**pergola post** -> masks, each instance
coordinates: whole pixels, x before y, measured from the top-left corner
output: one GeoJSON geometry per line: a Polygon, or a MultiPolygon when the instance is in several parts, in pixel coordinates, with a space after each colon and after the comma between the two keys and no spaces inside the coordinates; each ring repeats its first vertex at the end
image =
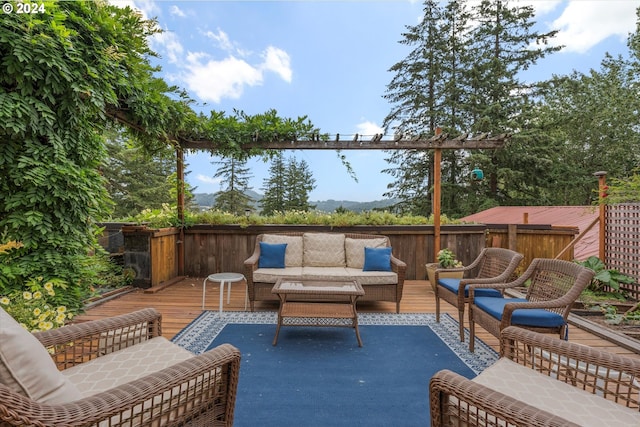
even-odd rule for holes
{"type": "MultiPolygon", "coordinates": [[[[440,249],[440,227],[441,223],[440,219],[441,211],[441,163],[442,151],[440,147],[436,147],[434,150],[434,156],[433,160],[434,166],[434,171],[433,175],[434,177],[432,199],[432,208],[434,219],[434,262],[437,262],[437,255],[440,249]]],[[[435,136],[439,136],[442,132],[441,128],[435,128],[435,136]]]]}
{"type": "Polygon", "coordinates": [[[598,193],[599,197],[599,257],[606,265],[605,255],[605,244],[606,206],[604,202],[604,198],[606,197],[606,179],[607,171],[599,171],[594,173],[595,176],[598,177],[598,185],[599,189],[598,193]]]}
{"type": "Polygon", "coordinates": [[[182,148],[178,147],[176,150],[176,155],[177,165],[176,169],[177,179],[177,211],[178,219],[181,224],[177,250],[178,266],[178,275],[184,275],[184,264],[185,249],[184,240],[185,236],[184,231],[185,207],[185,196],[184,167],[184,153],[182,148]]]}

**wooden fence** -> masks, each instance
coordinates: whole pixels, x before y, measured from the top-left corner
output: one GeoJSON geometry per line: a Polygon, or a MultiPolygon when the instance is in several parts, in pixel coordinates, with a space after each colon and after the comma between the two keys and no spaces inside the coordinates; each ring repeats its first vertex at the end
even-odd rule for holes
{"type": "MultiPolygon", "coordinates": [[[[219,226],[197,225],[185,230],[185,274],[200,277],[213,273],[227,271],[242,272],[244,268],[243,261],[253,253],[257,234],[293,231],[379,234],[390,237],[394,255],[407,264],[406,279],[424,279],[426,275],[426,264],[434,261],[433,241],[434,231],[432,226],[365,226],[343,227],[289,225],[251,226],[244,228],[237,226],[219,226]]],[[[460,226],[442,226],[441,231],[441,247],[450,247],[464,264],[471,263],[484,246],[485,225],[462,225],[460,226]]]]}
{"type": "MultiPolygon", "coordinates": [[[[142,287],[156,287],[179,276],[178,245],[184,244],[184,276],[201,277],[218,272],[242,272],[244,268],[243,261],[253,253],[257,234],[293,231],[326,232],[347,232],[385,235],[390,238],[394,255],[407,263],[407,280],[422,280],[426,278],[426,264],[435,261],[433,226],[363,226],[341,227],[290,225],[249,226],[245,227],[230,225],[219,226],[205,225],[192,226],[185,230],[183,243],[179,241],[180,230],[175,228],[152,230],[124,225],[120,227],[106,227],[108,235],[103,241],[117,247],[123,254],[125,266],[133,269],[136,274],[135,285],[142,287]],[[122,244],[113,236],[119,233],[122,237],[122,244]]],[[[577,228],[527,225],[508,226],[466,225],[446,225],[441,227],[441,248],[449,248],[455,252],[458,259],[467,265],[473,261],[482,248],[491,246],[512,248],[524,254],[523,268],[527,266],[532,258],[541,257],[553,258],[565,248],[578,232],[577,228]]],[[[574,252],[568,251],[565,259],[572,259],[574,252]]]]}
{"type": "MultiPolygon", "coordinates": [[[[517,270],[516,274],[522,273],[534,258],[555,258],[568,246],[579,232],[579,228],[566,226],[558,227],[546,225],[520,224],[487,224],[486,246],[508,248],[523,254],[524,258],[517,270]]],[[[572,248],[558,258],[570,261],[574,260],[574,252],[572,248]]]]}

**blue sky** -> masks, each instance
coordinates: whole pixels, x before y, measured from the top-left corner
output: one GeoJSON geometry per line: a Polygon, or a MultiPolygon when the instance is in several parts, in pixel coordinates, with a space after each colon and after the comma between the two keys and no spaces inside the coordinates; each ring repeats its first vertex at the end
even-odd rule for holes
{"type": "MultiPolygon", "coordinates": [[[[164,32],[152,39],[152,48],[160,54],[161,76],[170,83],[185,89],[197,103],[196,109],[205,112],[242,110],[249,114],[257,114],[275,108],[282,117],[306,116],[325,133],[372,135],[377,133],[390,107],[382,97],[393,76],[387,69],[407,55],[409,48],[399,43],[406,25],[415,25],[422,16],[422,2],[397,0],[357,1],[232,1],[110,0],[119,5],[127,4],[141,10],[146,17],[156,17],[164,32]]],[[[532,4],[536,9],[537,30],[543,32],[555,29],[561,30],[554,43],[566,46],[564,50],[540,62],[521,77],[534,80],[542,79],[554,74],[567,74],[574,70],[585,72],[592,68],[598,69],[605,53],[626,54],[626,38],[636,28],[635,10],[640,4],[640,0],[519,0],[523,4],[532,4]]],[[[316,182],[316,189],[309,194],[312,201],[328,199],[366,201],[381,199],[392,177],[380,171],[387,167],[384,151],[344,151],[359,180],[354,182],[334,151],[287,151],[286,155],[308,162],[316,182]]],[[[216,168],[208,154],[187,155],[189,183],[197,188],[196,192],[215,192],[221,190],[221,183],[213,178],[216,168]]],[[[260,192],[268,172],[268,165],[257,159],[250,161],[252,190],[260,192]]]]}

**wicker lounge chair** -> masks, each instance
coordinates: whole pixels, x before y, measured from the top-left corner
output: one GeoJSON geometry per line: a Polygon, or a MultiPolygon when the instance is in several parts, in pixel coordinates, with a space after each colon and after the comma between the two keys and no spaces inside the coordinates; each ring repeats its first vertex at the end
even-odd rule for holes
{"type": "Polygon", "coordinates": [[[504,329],[501,334],[501,358],[472,381],[451,371],[443,370],[435,374],[430,380],[430,406],[431,426],[565,426],[590,425],[594,426],[615,425],[635,426],[640,425],[640,413],[638,409],[640,389],[640,359],[626,357],[559,339],[555,337],[511,326],[504,329]]]}
{"type": "Polygon", "coordinates": [[[7,313],[0,309],[0,354],[0,426],[7,426],[179,426],[186,425],[209,426],[232,426],[240,363],[240,352],[227,343],[200,355],[194,355],[161,337],[161,315],[155,309],[147,309],[120,316],[71,325],[49,331],[30,334],[19,326],[7,313]]]}
{"type": "Polygon", "coordinates": [[[498,338],[502,330],[507,326],[514,325],[541,332],[558,333],[561,338],[567,336],[567,318],[573,304],[590,282],[594,274],[593,270],[568,261],[536,258],[519,278],[506,284],[471,284],[469,291],[470,350],[474,351],[475,329],[476,323],[498,338]],[[476,296],[476,292],[482,288],[492,288],[500,291],[526,286],[527,292],[525,298],[501,298],[476,296]]]}
{"type": "MultiPolygon", "coordinates": [[[[464,318],[465,306],[468,302],[468,291],[470,284],[486,284],[503,283],[509,280],[523,258],[523,255],[512,250],[501,248],[484,248],[476,259],[469,265],[461,268],[435,269],[435,280],[436,322],[440,319],[440,298],[458,308],[460,341],[464,341],[464,318]],[[464,275],[462,279],[450,278],[440,278],[440,272],[462,272],[464,275]],[[471,272],[476,272],[475,277],[470,277],[471,272]]],[[[483,288],[476,291],[485,296],[494,296],[501,297],[502,295],[499,291],[488,288],[483,288]]]]}

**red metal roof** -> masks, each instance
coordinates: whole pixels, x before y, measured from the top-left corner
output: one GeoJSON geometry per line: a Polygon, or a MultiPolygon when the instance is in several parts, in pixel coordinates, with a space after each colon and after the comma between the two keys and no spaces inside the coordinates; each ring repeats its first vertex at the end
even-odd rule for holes
{"type": "MultiPolygon", "coordinates": [[[[499,206],[461,218],[461,221],[488,224],[537,224],[557,226],[569,226],[578,227],[581,234],[598,216],[598,208],[591,206],[499,206]]],[[[596,225],[575,244],[574,255],[576,259],[583,260],[593,255],[598,257],[599,251],[599,227],[596,225]]]]}

